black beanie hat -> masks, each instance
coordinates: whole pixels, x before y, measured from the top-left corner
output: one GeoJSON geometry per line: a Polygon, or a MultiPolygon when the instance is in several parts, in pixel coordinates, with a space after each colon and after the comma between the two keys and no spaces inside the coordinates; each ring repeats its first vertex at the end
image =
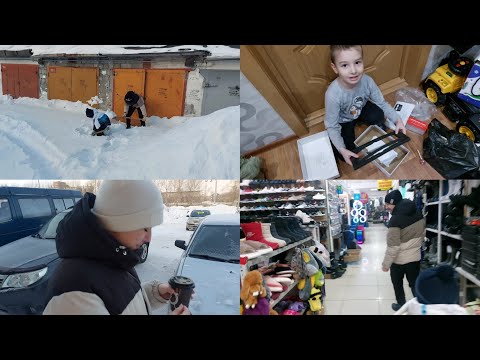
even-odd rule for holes
{"type": "Polygon", "coordinates": [[[421,304],[458,304],[459,298],[459,290],[458,279],[456,276],[454,268],[449,265],[440,265],[440,266],[422,271],[418,277],[415,284],[415,291],[417,299],[421,304]]]}
{"type": "Polygon", "coordinates": [[[135,92],[131,91],[128,91],[125,96],[124,99],[127,104],[133,104],[137,102],[138,100],[138,96],[135,92]]]}
{"type": "Polygon", "coordinates": [[[90,118],[93,118],[94,114],[94,113],[93,109],[87,108],[86,111],[86,116],[90,118]]]}
{"type": "Polygon", "coordinates": [[[390,192],[385,196],[385,204],[389,204],[396,205],[403,199],[401,192],[399,190],[395,190],[390,192]]]}

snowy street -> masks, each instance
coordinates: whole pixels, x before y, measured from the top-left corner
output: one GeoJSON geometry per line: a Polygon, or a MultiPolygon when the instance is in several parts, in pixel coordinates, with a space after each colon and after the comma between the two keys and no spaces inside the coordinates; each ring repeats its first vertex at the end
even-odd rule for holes
{"type": "MultiPolygon", "coordinates": [[[[153,280],[157,280],[163,282],[167,282],[171,276],[173,276],[176,270],[180,257],[184,251],[174,245],[175,240],[184,240],[188,242],[193,232],[185,230],[185,224],[163,224],[153,228],[152,236],[152,240],[149,247],[149,254],[145,263],[137,265],[135,268],[139,276],[142,283],[153,280]]],[[[166,314],[167,310],[166,306],[153,312],[157,315],[166,314]]]]}
{"type": "Polygon", "coordinates": [[[3,155],[0,164],[0,179],[139,179],[149,178],[168,179],[233,179],[239,177],[239,123],[240,111],[239,106],[229,107],[201,117],[185,117],[161,118],[154,116],[148,118],[146,128],[134,127],[126,131],[125,124],[118,122],[113,123],[108,136],[91,136],[92,126],[91,120],[85,116],[85,104],[60,100],[42,100],[27,98],[14,99],[3,94],[0,98],[0,151],[3,155]]]}

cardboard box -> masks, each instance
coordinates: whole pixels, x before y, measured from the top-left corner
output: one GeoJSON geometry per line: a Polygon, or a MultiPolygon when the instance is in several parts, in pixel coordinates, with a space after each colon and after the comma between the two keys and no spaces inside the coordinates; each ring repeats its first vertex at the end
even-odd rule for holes
{"type": "Polygon", "coordinates": [[[459,98],[474,105],[475,106],[480,108],[480,61],[476,61],[471,70],[463,86],[458,95],[459,98]]]}
{"type": "Polygon", "coordinates": [[[355,262],[360,260],[361,258],[361,249],[348,249],[347,251],[347,255],[344,256],[344,261],[348,263],[351,262],[355,262]]]}

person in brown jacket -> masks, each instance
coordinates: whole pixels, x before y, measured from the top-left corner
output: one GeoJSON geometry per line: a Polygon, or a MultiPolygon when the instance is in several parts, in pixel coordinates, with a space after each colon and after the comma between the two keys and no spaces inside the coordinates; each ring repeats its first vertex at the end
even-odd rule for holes
{"type": "Polygon", "coordinates": [[[144,98],[138,94],[132,91],[128,91],[124,98],[124,116],[126,120],[126,128],[129,129],[131,128],[131,117],[136,109],[137,110],[140,120],[142,128],[146,126],[145,120],[147,115],[145,105],[144,98]]]}
{"type": "Polygon", "coordinates": [[[392,304],[392,309],[395,311],[399,310],[406,302],[405,294],[403,286],[403,279],[405,274],[413,295],[415,298],[415,283],[420,271],[421,247],[424,239],[425,229],[425,220],[421,213],[417,212],[415,205],[411,200],[403,199],[400,191],[394,190],[387,194],[385,198],[385,207],[392,215],[388,224],[387,243],[387,247],[382,266],[382,270],[387,273],[390,269],[390,274],[397,302],[392,304]]]}

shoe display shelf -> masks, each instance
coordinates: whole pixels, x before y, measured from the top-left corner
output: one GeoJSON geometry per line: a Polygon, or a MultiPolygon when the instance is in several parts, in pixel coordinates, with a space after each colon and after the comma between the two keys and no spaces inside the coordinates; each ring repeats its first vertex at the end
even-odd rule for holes
{"type": "Polygon", "coordinates": [[[459,301],[461,306],[464,306],[467,301],[466,299],[467,289],[473,287],[480,287],[480,279],[473,274],[470,273],[460,267],[456,267],[455,269],[460,276],[460,294],[459,301]]]}
{"type": "Polygon", "coordinates": [[[241,185],[240,196],[240,214],[245,218],[253,215],[257,216],[280,215],[294,215],[299,210],[309,215],[323,215],[326,208],[325,202],[324,187],[321,181],[285,180],[284,181],[276,180],[252,181],[244,180],[241,185]]]}
{"type": "Polygon", "coordinates": [[[303,226],[307,228],[312,232],[312,236],[314,240],[320,241],[321,237],[319,228],[328,226],[325,216],[326,214],[326,206],[325,185],[324,181],[284,180],[245,180],[241,183],[240,204],[240,216],[242,222],[251,221],[268,221],[276,217],[294,217],[299,210],[308,218],[315,216],[316,222],[311,224],[304,222],[302,217],[303,226]]]}
{"type": "MultiPolygon", "coordinates": [[[[462,241],[462,235],[459,233],[457,234],[445,231],[445,220],[448,213],[447,207],[451,202],[449,195],[468,195],[468,189],[464,185],[463,192],[461,188],[455,188],[463,193],[451,193],[446,192],[446,195],[442,195],[448,182],[450,183],[449,188],[454,188],[450,185],[453,183],[456,184],[457,180],[443,180],[438,182],[438,193],[435,192],[433,198],[426,198],[425,211],[428,213],[436,213],[436,222],[432,221],[433,217],[430,215],[430,223],[427,222],[426,227],[427,232],[436,234],[437,263],[441,263],[443,258],[443,242],[453,243],[456,246],[451,246],[447,247],[447,260],[442,262],[447,262],[454,266],[460,264],[461,250],[462,245],[456,241],[462,241]]],[[[466,185],[469,180],[462,180],[466,185]]],[[[467,210],[466,207],[464,207],[464,216],[467,210]]]]}
{"type": "Polygon", "coordinates": [[[340,199],[336,188],[340,185],[336,180],[326,180],[326,187],[327,191],[326,198],[326,214],[328,221],[327,238],[329,251],[333,252],[336,250],[340,250],[340,242],[335,247],[335,239],[339,239],[343,236],[342,229],[342,216],[340,212],[340,199]]]}

